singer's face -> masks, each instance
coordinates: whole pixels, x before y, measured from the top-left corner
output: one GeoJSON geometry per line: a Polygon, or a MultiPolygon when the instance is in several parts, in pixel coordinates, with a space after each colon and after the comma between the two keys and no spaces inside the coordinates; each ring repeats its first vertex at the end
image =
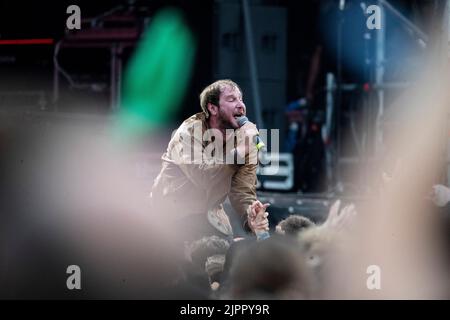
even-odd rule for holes
{"type": "Polygon", "coordinates": [[[219,119],[223,129],[238,129],[239,125],[237,121],[237,118],[246,114],[246,108],[243,102],[242,98],[242,94],[238,88],[229,86],[225,86],[222,90],[219,101],[219,119]]]}

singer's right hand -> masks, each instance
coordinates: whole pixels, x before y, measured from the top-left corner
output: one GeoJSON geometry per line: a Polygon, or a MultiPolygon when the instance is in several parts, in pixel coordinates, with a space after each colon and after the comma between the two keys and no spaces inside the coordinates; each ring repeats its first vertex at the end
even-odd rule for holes
{"type": "Polygon", "coordinates": [[[248,121],[243,126],[238,129],[236,129],[237,143],[236,151],[238,152],[239,156],[243,158],[248,155],[249,151],[255,149],[256,151],[256,146],[254,141],[254,137],[259,134],[256,125],[248,121]],[[251,148],[252,145],[255,148],[251,148]]]}

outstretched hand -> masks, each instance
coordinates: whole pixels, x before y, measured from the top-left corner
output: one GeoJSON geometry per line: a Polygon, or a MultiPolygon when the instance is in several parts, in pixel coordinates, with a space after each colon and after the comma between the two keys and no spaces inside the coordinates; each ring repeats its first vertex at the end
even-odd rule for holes
{"type": "Polygon", "coordinates": [[[341,204],[341,200],[337,200],[330,208],[328,216],[326,221],[322,225],[322,227],[335,229],[336,230],[340,230],[350,223],[350,222],[357,213],[354,204],[350,204],[339,210],[341,204]]]}
{"type": "Polygon", "coordinates": [[[268,213],[266,210],[270,205],[269,203],[263,204],[260,201],[256,200],[249,206],[247,219],[249,226],[253,232],[260,231],[269,231],[268,213]]]}

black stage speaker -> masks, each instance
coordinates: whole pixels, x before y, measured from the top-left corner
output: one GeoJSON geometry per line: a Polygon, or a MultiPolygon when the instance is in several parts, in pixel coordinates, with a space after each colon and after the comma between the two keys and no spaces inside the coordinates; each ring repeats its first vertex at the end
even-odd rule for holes
{"type": "MultiPolygon", "coordinates": [[[[257,72],[263,120],[265,129],[280,129],[280,141],[283,141],[284,115],[284,107],[286,103],[286,85],[287,27],[287,13],[285,8],[279,7],[249,5],[253,35],[253,42],[255,50],[257,72]]],[[[256,118],[252,94],[249,62],[246,44],[244,17],[241,3],[216,3],[214,8],[213,39],[214,52],[213,57],[213,79],[229,78],[238,83],[242,88],[249,118],[254,122],[256,118]]]]}

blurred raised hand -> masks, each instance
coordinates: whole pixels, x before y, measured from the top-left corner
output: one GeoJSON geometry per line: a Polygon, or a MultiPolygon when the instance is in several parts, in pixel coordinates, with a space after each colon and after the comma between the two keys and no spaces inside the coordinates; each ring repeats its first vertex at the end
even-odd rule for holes
{"type": "Polygon", "coordinates": [[[325,222],[320,226],[323,228],[327,228],[332,229],[337,231],[341,230],[350,224],[357,212],[355,208],[354,204],[350,204],[340,209],[341,201],[337,200],[330,208],[328,216],[325,222]]]}

